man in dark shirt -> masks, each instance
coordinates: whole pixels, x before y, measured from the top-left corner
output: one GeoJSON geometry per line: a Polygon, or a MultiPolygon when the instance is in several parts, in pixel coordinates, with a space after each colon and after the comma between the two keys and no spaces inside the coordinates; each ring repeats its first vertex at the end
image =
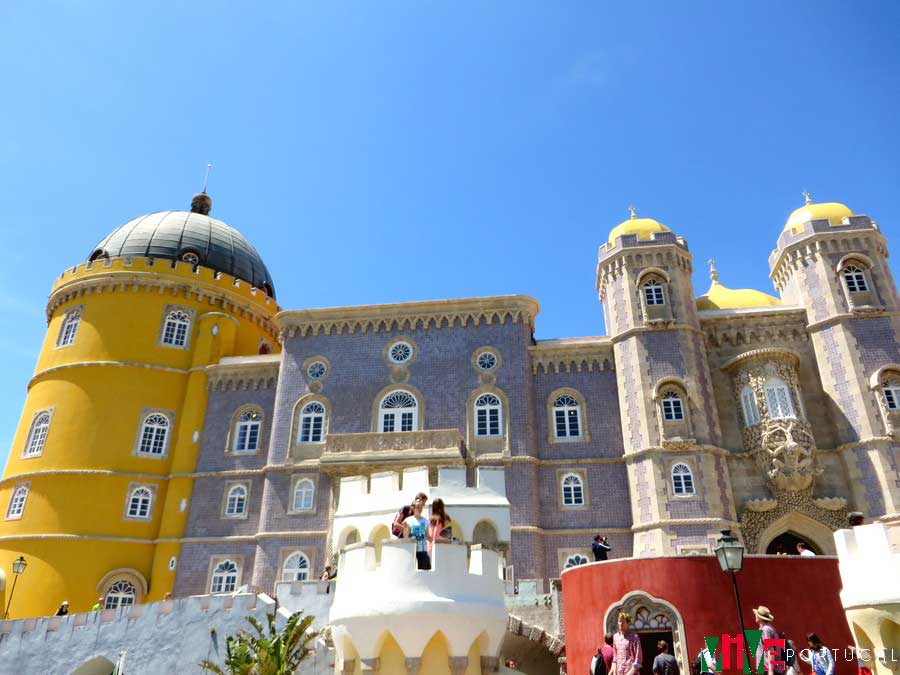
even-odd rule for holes
{"type": "Polygon", "coordinates": [[[596,535],[592,544],[592,553],[593,551],[595,561],[606,561],[608,558],[608,552],[611,551],[611,547],[608,543],[607,538],[600,535],[596,535]]]}
{"type": "Polygon", "coordinates": [[[658,653],[654,660],[652,669],[653,675],[679,675],[679,668],[675,657],[668,653],[668,645],[666,641],[660,640],[657,644],[658,653]]]}

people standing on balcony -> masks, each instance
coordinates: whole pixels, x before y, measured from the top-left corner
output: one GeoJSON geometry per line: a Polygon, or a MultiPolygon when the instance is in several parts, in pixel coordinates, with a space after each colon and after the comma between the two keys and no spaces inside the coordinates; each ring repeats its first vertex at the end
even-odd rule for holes
{"type": "Polygon", "coordinates": [[[392,524],[391,531],[392,535],[397,538],[405,538],[404,523],[407,518],[412,515],[413,510],[411,505],[405,505],[401,507],[392,524]]]}
{"type": "Polygon", "coordinates": [[[613,667],[610,675],[637,675],[641,667],[643,657],[639,637],[637,633],[631,629],[631,616],[623,611],[618,614],[618,624],[619,630],[613,635],[613,644],[614,652],[613,667]]]}
{"type": "Polygon", "coordinates": [[[606,561],[608,558],[608,554],[611,550],[612,547],[608,544],[607,538],[598,534],[594,538],[593,542],[591,546],[595,561],[606,561]]]}
{"type": "Polygon", "coordinates": [[[429,555],[431,555],[433,548],[433,542],[443,540],[448,540],[452,538],[452,520],[446,512],[444,503],[442,499],[438,498],[433,501],[431,509],[431,514],[428,527],[428,547],[429,555]]]}
{"type": "Polygon", "coordinates": [[[69,609],[69,605],[68,601],[63,601],[58,609],[55,614],[55,616],[64,616],[68,615],[69,609]]]}
{"type": "Polygon", "coordinates": [[[428,546],[428,529],[429,521],[421,515],[428,497],[423,493],[419,493],[412,505],[413,514],[404,520],[404,535],[408,538],[414,538],[416,542],[416,556],[418,569],[431,570],[431,564],[428,546]]]}
{"type": "Polygon", "coordinates": [[[801,541],[797,543],[797,550],[800,556],[807,557],[814,557],[817,555],[809,547],[806,543],[801,541]]]}

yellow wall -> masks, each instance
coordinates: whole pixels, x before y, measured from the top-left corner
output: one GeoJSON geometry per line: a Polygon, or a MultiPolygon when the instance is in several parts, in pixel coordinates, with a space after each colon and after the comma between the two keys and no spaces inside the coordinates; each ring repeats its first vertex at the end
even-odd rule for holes
{"type": "Polygon", "coordinates": [[[4,612],[12,583],[11,561],[23,554],[29,565],[19,579],[10,613],[11,618],[53,613],[62,600],[69,600],[73,612],[89,610],[99,596],[97,585],[111,570],[133,569],[149,584],[148,598],[157,599],[172,588],[175,574],[167,569],[169,556],[177,555],[188,512],[179,505],[190,493],[198,449],[193,433],[202,429],[206,405],[206,376],[203,368],[224,356],[257,354],[261,340],[278,349],[268,318],[279,311],[274,301],[243,283],[203,268],[196,271],[182,263],[112,260],[70,269],[57,280],[48,305],[49,325],[0,487],[0,514],[5,517],[13,488],[27,482],[30,488],[21,520],[0,520],[0,566],[8,580],[0,595],[0,607],[4,612]],[[165,457],[135,456],[140,424],[147,409],[160,409],[175,414],[165,457]],[[187,350],[160,345],[161,327],[169,305],[194,311],[187,350]],[[123,517],[131,483],[145,483],[156,487],[151,521],[135,521],[123,517]],[[21,458],[35,411],[53,408],[51,425],[40,457],[21,458]],[[67,310],[82,307],[82,317],[73,346],[56,348],[57,337],[67,310]],[[157,544],[157,537],[176,539],[157,544]]]}

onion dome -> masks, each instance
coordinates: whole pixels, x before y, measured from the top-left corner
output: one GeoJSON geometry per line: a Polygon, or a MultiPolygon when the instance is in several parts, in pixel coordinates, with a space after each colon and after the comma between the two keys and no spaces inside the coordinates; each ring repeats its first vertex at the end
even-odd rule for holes
{"type": "Polygon", "coordinates": [[[624,221],[612,229],[608,238],[608,244],[613,245],[618,237],[630,234],[635,234],[642,241],[647,241],[651,239],[651,234],[662,232],[670,232],[669,228],[655,220],[650,218],[637,218],[634,207],[629,207],[630,213],[630,218],[624,221]]]}
{"type": "Polygon", "coordinates": [[[271,297],[275,297],[274,284],[260,255],[241,233],[223,222],[210,217],[211,200],[206,193],[200,193],[193,198],[190,211],[161,211],[136,218],[119,227],[94,247],[89,257],[91,261],[102,258],[137,257],[184,261],[236,277],[264,291],[271,297]]]}
{"type": "Polygon", "coordinates": [[[709,260],[710,270],[711,286],[706,294],[696,299],[696,307],[698,311],[772,307],[782,305],[781,300],[773,296],[754,289],[730,289],[719,283],[718,278],[718,273],[712,260],[709,260]]]}
{"type": "Polygon", "coordinates": [[[793,211],[785,224],[783,231],[792,230],[796,232],[801,230],[804,223],[814,220],[828,220],[831,225],[838,225],[842,223],[843,218],[854,215],[852,211],[844,204],[834,202],[824,203],[814,203],[808,193],[804,193],[805,205],[793,211]]]}

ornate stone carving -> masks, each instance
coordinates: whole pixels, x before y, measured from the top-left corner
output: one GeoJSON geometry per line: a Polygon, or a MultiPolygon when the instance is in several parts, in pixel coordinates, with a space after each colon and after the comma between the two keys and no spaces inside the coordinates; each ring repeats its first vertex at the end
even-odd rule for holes
{"type": "Polygon", "coordinates": [[[438,429],[421,431],[381,433],[327,434],[325,442],[325,447],[320,460],[323,469],[327,465],[388,464],[400,466],[415,462],[439,461],[454,464],[463,462],[465,457],[465,447],[462,437],[457,429],[438,429]]]}
{"type": "Polygon", "coordinates": [[[751,511],[760,513],[770,511],[777,507],[777,501],[774,499],[769,499],[761,498],[759,499],[751,499],[745,504],[745,508],[751,511]]]}
{"type": "Polygon", "coordinates": [[[765,553],[760,548],[760,535],[772,524],[788,514],[796,512],[803,514],[835,531],[846,526],[847,511],[846,506],[833,510],[822,508],[817,502],[828,500],[814,499],[812,495],[812,487],[797,491],[775,490],[775,507],[762,511],[755,510],[751,507],[752,501],[746,504],[739,518],[745,545],[749,553],[765,553]]]}
{"type": "Polygon", "coordinates": [[[756,452],[757,461],[776,490],[785,490],[796,491],[805,489],[811,486],[815,476],[822,471],[815,467],[815,444],[809,425],[796,419],[765,420],[761,436],[761,449],[756,452]]]}
{"type": "Polygon", "coordinates": [[[842,510],[846,511],[847,501],[845,498],[839,497],[829,497],[827,498],[821,498],[813,500],[816,506],[827,511],[838,511],[842,510]]]}

